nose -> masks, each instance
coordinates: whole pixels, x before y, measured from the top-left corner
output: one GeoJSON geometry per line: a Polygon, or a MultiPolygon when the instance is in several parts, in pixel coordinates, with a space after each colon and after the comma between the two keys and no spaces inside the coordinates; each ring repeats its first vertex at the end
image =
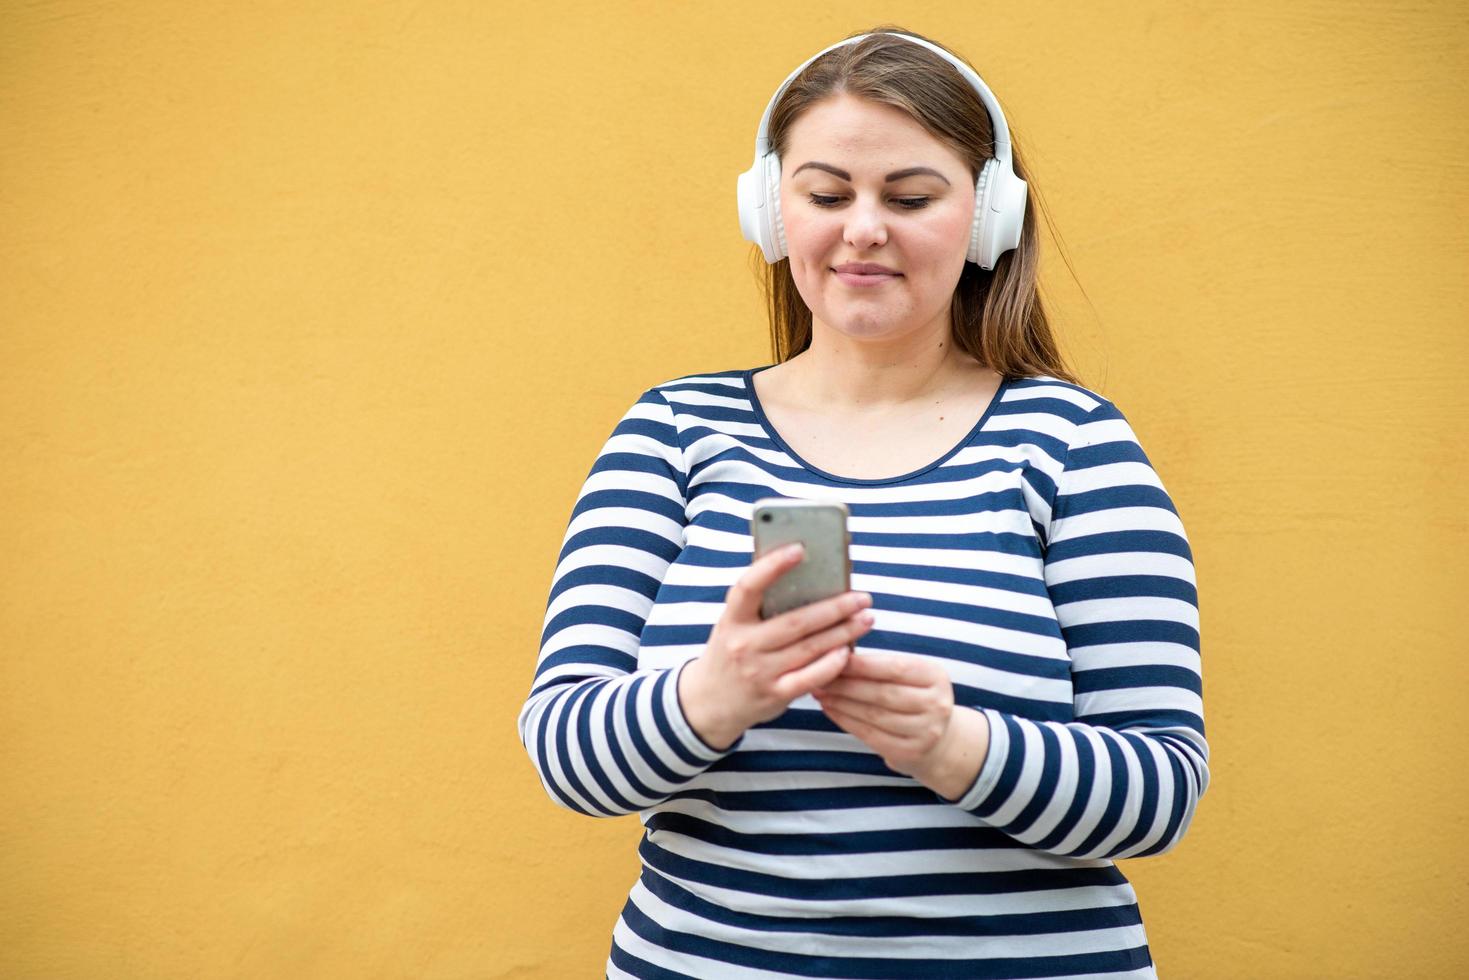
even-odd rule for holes
{"type": "Polygon", "coordinates": [[[875,202],[859,196],[847,210],[844,228],[844,242],[856,251],[863,251],[884,244],[887,238],[886,219],[880,202],[875,202]]]}

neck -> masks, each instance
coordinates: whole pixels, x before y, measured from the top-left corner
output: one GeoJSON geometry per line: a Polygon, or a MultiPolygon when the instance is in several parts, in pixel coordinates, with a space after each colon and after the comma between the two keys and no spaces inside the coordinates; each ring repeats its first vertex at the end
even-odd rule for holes
{"type": "Polygon", "coordinates": [[[930,400],[944,392],[961,376],[967,380],[980,367],[976,361],[953,346],[947,316],[904,337],[877,339],[854,338],[813,320],[811,345],[786,363],[786,370],[806,400],[846,414],[885,411],[930,400]]]}

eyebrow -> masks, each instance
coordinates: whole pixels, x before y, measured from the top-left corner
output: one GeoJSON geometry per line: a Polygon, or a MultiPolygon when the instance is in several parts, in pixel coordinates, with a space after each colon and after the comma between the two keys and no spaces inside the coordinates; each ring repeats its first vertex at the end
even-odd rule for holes
{"type": "MultiPolygon", "coordinates": [[[[893,182],[910,176],[925,175],[935,176],[949,184],[947,178],[938,171],[928,167],[919,166],[896,171],[886,175],[885,182],[893,182]]],[[[813,161],[802,164],[792,173],[792,177],[808,168],[823,170],[845,181],[851,181],[851,175],[846,171],[825,163],[813,161]]]]}

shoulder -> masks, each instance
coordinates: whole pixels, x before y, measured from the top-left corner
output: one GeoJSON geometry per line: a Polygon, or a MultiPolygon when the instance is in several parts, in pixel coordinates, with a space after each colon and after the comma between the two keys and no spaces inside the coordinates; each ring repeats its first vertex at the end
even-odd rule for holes
{"type": "Polygon", "coordinates": [[[680,445],[685,431],[698,425],[707,416],[720,414],[720,409],[726,407],[741,408],[744,404],[746,369],[730,369],[681,375],[648,386],[624,401],[621,417],[616,426],[616,434],[640,431],[670,445],[680,445]]]}
{"type": "Polygon", "coordinates": [[[1056,378],[1044,375],[1009,379],[996,412],[1012,415],[1016,425],[1034,430],[1052,440],[1050,447],[1058,458],[1076,449],[1108,442],[1138,442],[1127,418],[1115,401],[1093,389],[1056,378]]]}
{"type": "Polygon", "coordinates": [[[685,414],[700,407],[745,399],[746,377],[750,369],[734,368],[684,374],[649,386],[637,397],[638,402],[663,406],[675,416],[685,414]]]}
{"type": "Polygon", "coordinates": [[[647,390],[664,395],[670,395],[689,390],[742,391],[745,384],[745,377],[750,369],[734,368],[684,374],[653,385],[647,390]]]}
{"type": "Polygon", "coordinates": [[[1109,398],[1090,388],[1045,375],[1007,379],[1004,401],[1036,411],[1050,413],[1079,422],[1106,406],[1116,407],[1109,398]]]}

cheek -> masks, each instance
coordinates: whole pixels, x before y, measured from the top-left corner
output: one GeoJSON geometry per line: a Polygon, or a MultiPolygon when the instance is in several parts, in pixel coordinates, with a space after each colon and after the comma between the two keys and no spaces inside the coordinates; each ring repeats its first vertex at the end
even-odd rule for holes
{"type": "MultiPolygon", "coordinates": [[[[818,245],[824,237],[840,236],[840,224],[831,220],[824,220],[819,212],[814,214],[808,209],[800,207],[799,202],[789,202],[782,201],[782,218],[788,243],[800,242],[804,245],[818,245]]],[[[811,252],[810,248],[802,248],[802,252],[811,252]]]]}
{"type": "Polygon", "coordinates": [[[825,263],[832,255],[841,252],[842,226],[839,221],[805,211],[784,219],[787,244],[790,255],[792,276],[802,285],[813,284],[820,285],[820,275],[827,270],[825,263]]]}
{"type": "Polygon", "coordinates": [[[949,251],[962,247],[966,247],[972,230],[972,207],[956,207],[946,210],[945,214],[938,216],[936,221],[931,226],[930,247],[940,251],[949,251]]]}
{"type": "Polygon", "coordinates": [[[949,285],[963,269],[972,230],[972,214],[959,212],[927,226],[921,240],[910,241],[908,253],[922,270],[921,277],[925,282],[934,281],[949,285]]]}

